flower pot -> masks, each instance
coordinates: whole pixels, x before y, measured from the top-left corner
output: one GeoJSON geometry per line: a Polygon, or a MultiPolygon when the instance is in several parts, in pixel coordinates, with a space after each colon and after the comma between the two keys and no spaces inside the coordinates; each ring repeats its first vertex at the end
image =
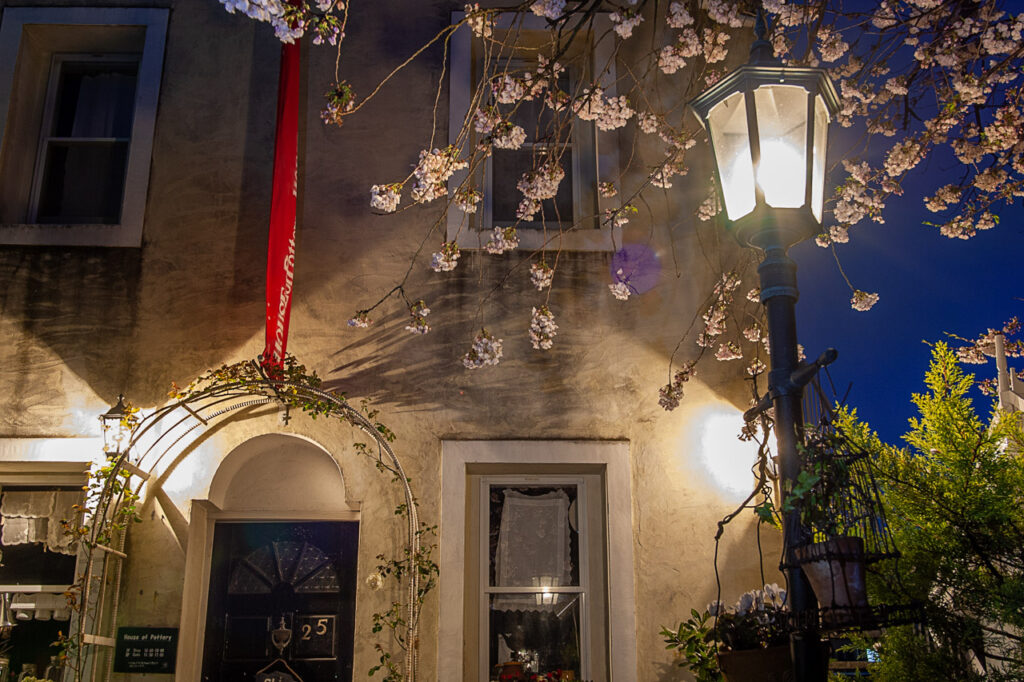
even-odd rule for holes
{"type": "Polygon", "coordinates": [[[793,668],[789,645],[784,645],[767,648],[719,652],[718,657],[719,665],[726,682],[793,682],[793,668]]]}
{"type": "Polygon", "coordinates": [[[833,610],[827,618],[837,625],[839,621],[850,622],[856,618],[856,612],[868,610],[865,580],[864,542],[860,537],[842,536],[827,541],[796,548],[795,553],[821,607],[833,610]]]}

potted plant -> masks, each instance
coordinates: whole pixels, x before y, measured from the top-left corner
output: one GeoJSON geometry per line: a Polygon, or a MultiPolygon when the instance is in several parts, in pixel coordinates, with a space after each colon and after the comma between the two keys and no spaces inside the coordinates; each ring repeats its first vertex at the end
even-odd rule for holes
{"type": "Polygon", "coordinates": [[[792,665],[789,646],[789,638],[792,628],[789,610],[785,604],[785,591],[773,584],[743,594],[734,606],[726,608],[715,602],[702,614],[692,609],[690,619],[680,624],[677,630],[663,629],[661,633],[670,649],[678,650],[698,682],[715,682],[724,678],[728,682],[784,682],[792,679],[792,665]]]}

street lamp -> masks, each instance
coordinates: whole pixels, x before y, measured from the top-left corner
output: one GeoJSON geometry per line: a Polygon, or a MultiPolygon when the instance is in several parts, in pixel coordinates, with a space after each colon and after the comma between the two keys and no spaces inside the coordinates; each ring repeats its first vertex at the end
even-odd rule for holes
{"type": "Polygon", "coordinates": [[[129,443],[137,420],[135,414],[136,410],[125,404],[123,395],[119,395],[117,403],[99,417],[101,424],[104,452],[108,454],[119,454],[124,446],[129,443]]]}
{"type": "MultiPolygon", "coordinates": [[[[775,58],[768,40],[763,12],[759,11],[750,60],[689,103],[708,133],[714,158],[719,194],[728,222],[740,244],[762,250],[765,255],[758,269],[768,325],[771,366],[768,399],[760,407],[773,404],[779,468],[784,490],[790,490],[801,469],[796,446],[802,429],[801,390],[814,374],[798,362],[795,307],[798,296],[795,264],[787,255],[788,248],[820,231],[824,196],[827,125],[838,109],[838,96],[824,69],[784,66],[775,58]]],[[[793,555],[793,547],[803,538],[799,509],[783,515],[784,566],[789,584],[790,606],[800,627],[790,640],[797,682],[825,680],[825,672],[816,630],[816,600],[793,555]]],[[[814,365],[821,366],[835,359],[835,351],[828,351],[814,365]]]]}

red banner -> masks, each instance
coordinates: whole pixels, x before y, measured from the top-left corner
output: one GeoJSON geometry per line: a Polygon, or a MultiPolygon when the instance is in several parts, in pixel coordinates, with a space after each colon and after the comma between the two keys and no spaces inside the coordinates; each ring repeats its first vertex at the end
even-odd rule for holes
{"type": "Polygon", "coordinates": [[[262,364],[278,366],[282,363],[286,350],[293,284],[297,204],[297,171],[300,59],[300,46],[296,43],[282,45],[270,218],[266,283],[266,339],[262,364]]]}

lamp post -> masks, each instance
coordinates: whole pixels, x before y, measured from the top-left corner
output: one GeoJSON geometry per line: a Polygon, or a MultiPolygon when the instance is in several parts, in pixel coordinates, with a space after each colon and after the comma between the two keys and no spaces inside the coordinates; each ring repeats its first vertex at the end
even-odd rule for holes
{"type": "MultiPolygon", "coordinates": [[[[797,447],[802,430],[802,388],[813,375],[798,362],[795,305],[798,298],[796,264],[786,255],[789,248],[820,231],[824,193],[827,125],[838,109],[837,93],[823,69],[781,66],[765,36],[767,32],[763,12],[759,12],[750,60],[689,103],[710,137],[720,198],[729,224],[740,244],[761,250],[765,255],[759,267],[761,298],[767,317],[770,352],[769,395],[774,407],[778,462],[784,491],[791,489],[801,470],[797,447]]],[[[826,679],[818,641],[815,597],[793,555],[793,548],[803,537],[799,509],[783,515],[784,568],[789,586],[790,606],[799,626],[790,641],[797,682],[810,682],[826,679]]],[[[832,350],[815,364],[824,365],[836,356],[832,350]]]]}

